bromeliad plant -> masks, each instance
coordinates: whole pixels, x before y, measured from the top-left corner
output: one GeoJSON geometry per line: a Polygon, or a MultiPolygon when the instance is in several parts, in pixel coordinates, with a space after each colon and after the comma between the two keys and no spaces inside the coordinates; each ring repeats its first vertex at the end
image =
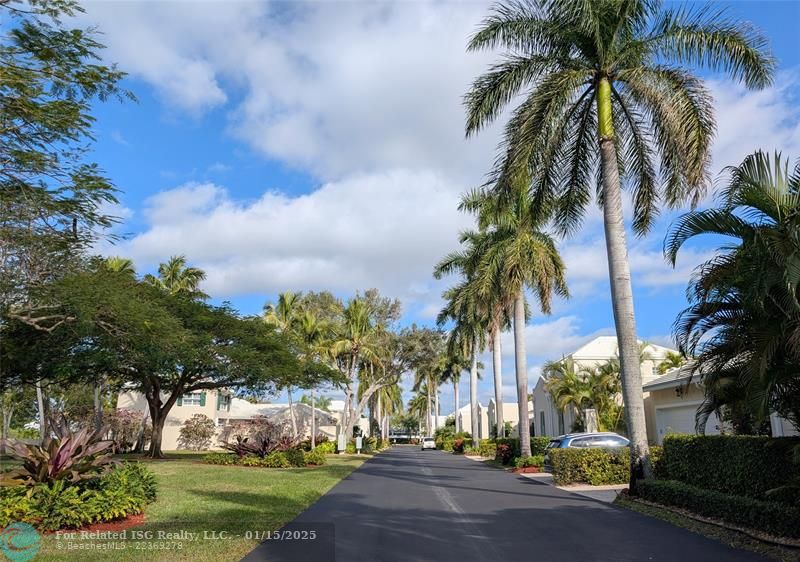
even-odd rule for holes
{"type": "Polygon", "coordinates": [[[97,477],[114,465],[118,464],[112,457],[114,441],[101,439],[106,430],[94,431],[83,429],[77,432],[63,431],[60,437],[47,437],[41,445],[29,445],[16,440],[6,440],[7,454],[22,461],[22,466],[7,473],[6,478],[12,483],[30,486],[39,483],[50,483],[61,481],[76,482],[97,477]]]}

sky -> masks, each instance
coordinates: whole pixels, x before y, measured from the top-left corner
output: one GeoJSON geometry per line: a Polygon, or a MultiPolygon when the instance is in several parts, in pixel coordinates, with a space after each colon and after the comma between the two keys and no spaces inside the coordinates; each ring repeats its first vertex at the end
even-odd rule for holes
{"type": "MultiPolygon", "coordinates": [[[[440,1],[372,2],[146,1],[87,2],[80,24],[96,26],[106,47],[102,57],[129,74],[124,83],[138,101],[97,103],[94,157],[120,190],[120,204],[108,210],[123,221],[116,229],[125,239],[99,251],[132,258],[141,273],[151,271],[171,255],[182,254],[209,274],[203,288],[217,302],[228,300],[246,314],[257,313],[281,291],[329,290],[344,298],[372,286],[404,302],[403,324],[433,325],[448,280],[435,281],[430,274],[439,258],[458,247],[458,232],[472,226],[472,218],[456,211],[460,193],[481,184],[494,159],[502,122],[466,140],[461,100],[473,79],[488,68],[499,53],[466,53],[465,43],[488,12],[489,3],[440,1]]],[[[712,158],[712,176],[757,149],[778,150],[793,159],[800,157],[800,46],[795,23],[800,20],[800,0],[715,3],[734,17],[751,22],[767,35],[779,64],[774,85],[756,93],[719,76],[701,72],[714,94],[718,127],[712,158]]],[[[614,333],[601,215],[594,205],[577,235],[558,243],[566,263],[571,299],[557,301],[550,317],[536,313],[527,328],[527,362],[532,388],[543,363],[569,353],[597,335],[614,333]]],[[[670,346],[672,321],[686,305],[684,293],[692,269],[713,254],[714,241],[693,242],[680,256],[675,269],[665,263],[662,240],[677,212],[663,213],[648,237],[628,237],[639,338],[670,346]]],[[[507,333],[503,341],[504,398],[515,401],[512,338],[507,333]]],[[[485,373],[478,394],[484,404],[492,394],[491,373],[485,373]]],[[[442,412],[452,409],[451,390],[442,391],[442,412]]]]}

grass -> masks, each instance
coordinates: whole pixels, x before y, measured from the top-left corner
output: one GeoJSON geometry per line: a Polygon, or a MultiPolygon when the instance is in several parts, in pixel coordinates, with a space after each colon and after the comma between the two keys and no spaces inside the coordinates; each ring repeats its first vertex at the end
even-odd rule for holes
{"type": "Polygon", "coordinates": [[[69,541],[50,535],[44,537],[40,554],[36,560],[50,561],[78,558],[83,562],[99,560],[130,561],[195,561],[204,562],[238,560],[257,545],[261,540],[246,537],[245,533],[275,530],[291,520],[364,462],[365,458],[329,456],[326,466],[294,469],[272,469],[210,465],[200,462],[201,454],[169,454],[166,460],[145,461],[158,477],[158,500],[146,508],[144,524],[129,529],[127,541],[80,539],[69,541]],[[131,540],[131,531],[176,532],[199,533],[193,540],[131,540]],[[87,549],[90,544],[123,544],[124,549],[103,551],[87,549]],[[65,542],[84,545],[84,550],[67,552],[65,542]],[[226,533],[228,538],[220,539],[221,533],[226,533]]]}
{"type": "Polygon", "coordinates": [[[800,562],[800,550],[760,541],[743,533],[699,521],[665,509],[640,503],[619,495],[614,504],[640,513],[666,521],[674,525],[704,536],[724,543],[738,549],[748,550],[773,559],[789,562],[800,562]]]}

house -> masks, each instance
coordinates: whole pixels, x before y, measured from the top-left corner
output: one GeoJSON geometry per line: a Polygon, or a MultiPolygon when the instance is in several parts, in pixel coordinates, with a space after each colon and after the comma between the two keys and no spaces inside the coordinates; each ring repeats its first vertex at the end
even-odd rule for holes
{"type": "MultiPolygon", "coordinates": [[[[478,402],[478,439],[490,438],[488,415],[488,407],[482,405],[478,402]]],[[[459,420],[459,425],[462,431],[472,432],[471,418],[472,420],[470,404],[468,403],[460,408],[455,414],[459,420]]]]}
{"type": "MultiPolygon", "coordinates": [[[[535,386],[533,392],[534,413],[533,418],[534,434],[538,436],[552,436],[559,435],[570,432],[576,419],[576,413],[572,408],[562,411],[555,404],[546,388],[544,379],[540,377],[535,386]]],[[[577,367],[592,368],[602,365],[610,360],[618,358],[618,346],[616,336],[598,336],[563,358],[571,358],[577,367]]],[[[657,367],[666,358],[668,353],[677,351],[666,347],[651,343],[647,343],[644,349],[645,354],[641,366],[643,385],[659,378],[657,367]]],[[[647,420],[649,439],[655,440],[656,436],[654,420],[647,420]]]]}
{"type": "MultiPolygon", "coordinates": [[[[503,424],[511,422],[511,433],[508,437],[519,437],[519,411],[517,402],[503,402],[503,424]]],[[[489,402],[487,407],[488,425],[490,433],[493,433],[496,423],[496,419],[497,406],[493,397],[489,402]]],[[[533,417],[533,403],[529,401],[528,405],[529,425],[533,417]]]]}
{"type": "MultiPolygon", "coordinates": [[[[661,444],[665,435],[672,433],[694,434],[696,430],[695,426],[696,412],[705,397],[701,382],[698,376],[692,377],[692,367],[687,365],[677,369],[674,369],[642,386],[645,393],[645,410],[648,427],[648,438],[652,443],[661,444]]],[[[781,436],[798,435],[798,431],[788,421],[774,413],[770,417],[772,435],[776,437],[781,436]]],[[[721,433],[726,428],[713,412],[707,420],[704,430],[705,435],[713,435],[721,433]]]]}
{"type": "MultiPolygon", "coordinates": [[[[214,421],[218,431],[211,442],[211,449],[220,449],[220,439],[225,433],[226,428],[238,421],[250,420],[263,415],[275,423],[291,423],[289,405],[285,403],[253,403],[236,397],[226,390],[209,389],[186,394],[180,397],[170,411],[165,422],[162,439],[162,450],[177,450],[183,448],[180,442],[180,430],[184,422],[196,414],[202,414],[214,421]]],[[[292,404],[299,435],[308,438],[311,433],[311,419],[313,414],[316,435],[323,434],[334,440],[343,417],[344,401],[332,401],[328,412],[297,402],[292,404]]],[[[140,392],[129,391],[118,394],[117,408],[142,412],[143,417],[148,417],[148,406],[145,398],[140,392]]],[[[369,434],[369,421],[362,417],[358,424],[366,434],[369,434]]]]}

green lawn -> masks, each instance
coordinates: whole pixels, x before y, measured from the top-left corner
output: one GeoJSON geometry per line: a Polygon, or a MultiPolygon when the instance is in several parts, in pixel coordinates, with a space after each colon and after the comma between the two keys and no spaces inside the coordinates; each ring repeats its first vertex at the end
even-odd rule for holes
{"type": "Polygon", "coordinates": [[[329,456],[326,466],[300,469],[272,469],[209,465],[198,462],[201,455],[176,454],[163,461],[146,461],[158,478],[158,500],[146,508],[144,523],[127,531],[156,531],[200,533],[195,540],[115,540],[58,539],[53,535],[44,537],[41,554],[35,560],[79,559],[85,562],[96,560],[230,561],[238,560],[258,544],[260,540],[245,537],[246,532],[274,530],[291,520],[347,475],[363,463],[366,458],[329,456]],[[95,545],[126,545],[124,550],[86,550],[95,545]],[[75,545],[84,545],[84,549],[70,551],[65,548],[68,541],[75,545]],[[214,539],[210,533],[223,533],[230,535],[228,539],[214,539]]]}

